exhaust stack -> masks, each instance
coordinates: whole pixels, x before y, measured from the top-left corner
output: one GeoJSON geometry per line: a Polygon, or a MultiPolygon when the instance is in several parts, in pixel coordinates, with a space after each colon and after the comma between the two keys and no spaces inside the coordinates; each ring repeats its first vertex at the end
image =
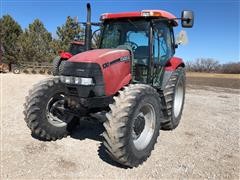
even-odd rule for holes
{"type": "Polygon", "coordinates": [[[92,39],[91,35],[92,37],[91,21],[91,8],[90,3],[87,3],[87,20],[85,30],[85,48],[86,50],[90,50],[91,48],[91,37],[92,39]]]}

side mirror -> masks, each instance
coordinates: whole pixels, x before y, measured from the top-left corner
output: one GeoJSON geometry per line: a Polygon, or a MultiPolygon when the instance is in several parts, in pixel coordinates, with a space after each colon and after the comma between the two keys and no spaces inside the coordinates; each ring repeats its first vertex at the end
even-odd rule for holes
{"type": "Polygon", "coordinates": [[[194,23],[194,16],[193,11],[182,11],[182,13],[181,17],[182,21],[181,20],[182,27],[187,28],[192,28],[194,23]]]}
{"type": "Polygon", "coordinates": [[[176,45],[186,45],[188,43],[188,39],[186,31],[182,31],[184,30],[180,31],[180,32],[177,36],[176,41],[176,45]]]}

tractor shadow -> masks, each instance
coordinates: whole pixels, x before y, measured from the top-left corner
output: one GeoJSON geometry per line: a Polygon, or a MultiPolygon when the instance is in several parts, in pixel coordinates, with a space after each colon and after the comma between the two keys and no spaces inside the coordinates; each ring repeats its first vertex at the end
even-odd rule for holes
{"type": "MultiPolygon", "coordinates": [[[[100,142],[100,145],[98,149],[98,155],[100,159],[106,163],[119,168],[127,169],[128,167],[122,165],[112,160],[112,159],[108,153],[107,154],[106,149],[103,143],[104,138],[103,137],[101,134],[105,131],[103,124],[98,122],[88,121],[84,120],[80,120],[78,125],[75,127],[70,136],[72,138],[80,140],[84,140],[89,139],[100,142]]],[[[49,142],[51,141],[46,140],[34,135],[35,134],[31,134],[33,138],[37,139],[41,141],[49,142]]]]}
{"type": "Polygon", "coordinates": [[[80,140],[90,139],[93,140],[100,142],[101,142],[99,147],[98,150],[98,156],[105,162],[111,165],[116,167],[121,168],[127,169],[128,167],[122,165],[112,160],[112,159],[108,153],[107,154],[106,149],[103,143],[102,143],[104,139],[102,135],[101,135],[104,131],[105,130],[102,124],[102,123],[95,122],[81,121],[80,122],[80,123],[75,129],[70,136],[72,138],[80,140]]]}
{"type": "Polygon", "coordinates": [[[104,128],[102,124],[97,122],[80,121],[78,126],[74,129],[70,136],[70,137],[75,139],[82,140],[89,139],[101,142],[103,141],[103,137],[100,135],[104,132],[104,128]]]}

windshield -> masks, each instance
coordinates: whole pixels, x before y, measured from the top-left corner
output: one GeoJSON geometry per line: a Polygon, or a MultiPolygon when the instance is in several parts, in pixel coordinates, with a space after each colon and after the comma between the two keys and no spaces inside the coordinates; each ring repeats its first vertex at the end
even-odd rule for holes
{"type": "Polygon", "coordinates": [[[134,81],[138,81],[146,83],[147,81],[147,77],[149,61],[149,38],[150,22],[145,19],[137,19],[135,20],[126,19],[122,20],[108,21],[104,23],[102,38],[100,48],[118,48],[129,49],[133,52],[132,69],[132,76],[134,81]]]}
{"type": "Polygon", "coordinates": [[[137,47],[144,46],[148,46],[148,38],[149,22],[145,20],[136,20],[124,19],[126,20],[108,21],[104,23],[104,26],[100,48],[118,48],[118,46],[123,45],[128,45],[132,47],[133,51],[135,51],[137,47]]]}

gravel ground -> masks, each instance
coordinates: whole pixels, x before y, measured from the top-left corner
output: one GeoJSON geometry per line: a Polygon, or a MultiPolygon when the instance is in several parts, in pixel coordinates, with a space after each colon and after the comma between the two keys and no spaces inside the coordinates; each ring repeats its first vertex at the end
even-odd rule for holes
{"type": "Polygon", "coordinates": [[[152,154],[148,160],[140,167],[131,169],[126,169],[119,167],[104,153],[100,135],[102,128],[99,126],[84,123],[74,131],[72,136],[55,142],[44,142],[33,138],[23,119],[23,107],[24,99],[33,84],[46,77],[42,75],[26,75],[0,74],[1,106],[0,105],[1,121],[1,179],[47,179],[54,178],[58,179],[62,178],[67,179],[85,179],[89,178],[94,179],[157,179],[161,178],[168,179],[198,178],[221,179],[239,179],[240,164],[239,155],[239,149],[240,91],[231,89],[210,87],[206,87],[199,89],[198,87],[189,85],[187,90],[185,106],[181,123],[177,129],[169,132],[165,131],[161,131],[158,141],[152,154]]]}

